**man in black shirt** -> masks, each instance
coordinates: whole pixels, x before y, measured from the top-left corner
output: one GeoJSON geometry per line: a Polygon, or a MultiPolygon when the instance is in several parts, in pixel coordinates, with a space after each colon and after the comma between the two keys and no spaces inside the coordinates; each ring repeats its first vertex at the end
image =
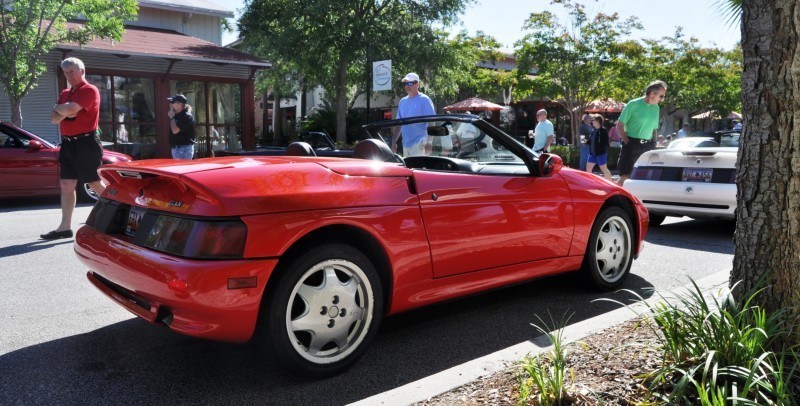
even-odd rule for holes
{"type": "Polygon", "coordinates": [[[170,102],[170,109],[168,112],[170,128],[170,133],[169,140],[171,148],[172,157],[176,159],[192,160],[194,154],[195,134],[195,121],[191,113],[191,106],[187,104],[188,100],[183,94],[177,94],[166,99],[170,102]]]}

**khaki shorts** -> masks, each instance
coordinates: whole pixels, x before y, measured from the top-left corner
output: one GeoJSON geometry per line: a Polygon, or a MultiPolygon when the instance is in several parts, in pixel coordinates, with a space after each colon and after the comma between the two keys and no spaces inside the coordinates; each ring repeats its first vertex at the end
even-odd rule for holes
{"type": "Polygon", "coordinates": [[[426,147],[428,143],[428,136],[422,138],[417,142],[409,146],[403,146],[403,156],[406,157],[413,156],[428,155],[427,150],[426,152],[426,147]]]}

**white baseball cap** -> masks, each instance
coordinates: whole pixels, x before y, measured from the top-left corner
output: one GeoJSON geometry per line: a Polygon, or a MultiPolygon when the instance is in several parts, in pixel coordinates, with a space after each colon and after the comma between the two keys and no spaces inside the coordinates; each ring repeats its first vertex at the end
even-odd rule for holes
{"type": "Polygon", "coordinates": [[[401,81],[402,82],[419,82],[419,77],[416,73],[412,72],[405,75],[401,81]]]}

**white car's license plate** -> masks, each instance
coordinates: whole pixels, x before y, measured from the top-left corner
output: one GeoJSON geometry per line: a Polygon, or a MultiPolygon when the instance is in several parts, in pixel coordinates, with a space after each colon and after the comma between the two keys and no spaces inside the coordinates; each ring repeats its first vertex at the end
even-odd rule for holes
{"type": "Polygon", "coordinates": [[[130,208],[127,225],[124,233],[130,236],[134,236],[140,225],[142,219],[146,211],[142,208],[131,206],[130,208]]]}
{"type": "Polygon", "coordinates": [[[683,181],[696,182],[710,182],[712,178],[713,174],[713,168],[684,168],[682,178],[683,181]]]}

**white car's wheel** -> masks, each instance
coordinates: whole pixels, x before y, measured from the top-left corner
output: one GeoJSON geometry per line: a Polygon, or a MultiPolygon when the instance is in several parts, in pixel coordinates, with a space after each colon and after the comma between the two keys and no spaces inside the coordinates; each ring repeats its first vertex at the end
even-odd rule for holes
{"type": "Polygon", "coordinates": [[[259,330],[263,332],[258,339],[265,339],[271,357],[276,359],[292,371],[302,376],[319,377],[336,374],[350,367],[364,352],[377,331],[383,311],[381,286],[373,265],[367,257],[356,249],[347,245],[332,244],[312,248],[292,262],[279,277],[274,288],[268,290],[259,330]]]}
{"type": "Polygon", "coordinates": [[[629,273],[633,259],[633,237],[631,221],[629,215],[622,209],[618,207],[608,207],[601,212],[596,219],[591,232],[584,259],[583,270],[590,283],[602,290],[609,290],[617,288],[622,284],[629,273]]]}

